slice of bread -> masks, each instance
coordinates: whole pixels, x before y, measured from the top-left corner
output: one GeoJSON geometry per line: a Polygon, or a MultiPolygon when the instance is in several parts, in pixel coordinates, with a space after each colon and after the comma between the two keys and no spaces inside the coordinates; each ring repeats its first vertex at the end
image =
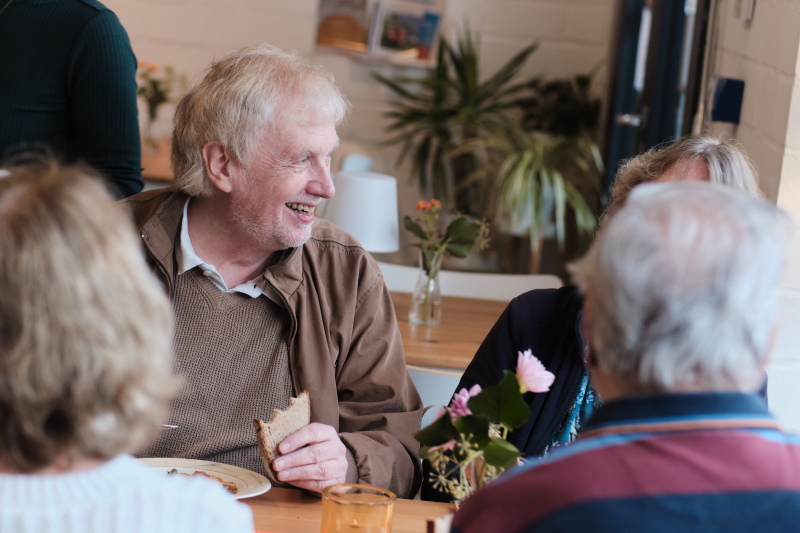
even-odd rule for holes
{"type": "Polygon", "coordinates": [[[307,391],[302,391],[297,398],[290,398],[288,407],[283,411],[277,409],[273,410],[270,420],[266,423],[259,419],[254,419],[253,423],[256,430],[259,449],[261,457],[271,481],[276,484],[281,483],[272,467],[272,462],[281,454],[278,450],[278,446],[284,439],[298,430],[310,424],[310,398],[307,391]]]}

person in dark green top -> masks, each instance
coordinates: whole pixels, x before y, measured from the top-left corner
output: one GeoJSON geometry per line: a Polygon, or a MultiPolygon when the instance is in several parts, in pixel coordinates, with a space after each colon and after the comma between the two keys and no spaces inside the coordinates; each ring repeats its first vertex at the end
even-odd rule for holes
{"type": "Polygon", "coordinates": [[[109,188],[121,198],[140,192],[144,185],[141,176],[141,151],[136,100],[136,60],[126,32],[113,12],[95,0],[10,0],[0,0],[0,108],[0,169],[3,161],[23,152],[49,152],[66,161],[81,160],[101,171],[109,180],[109,188]]]}

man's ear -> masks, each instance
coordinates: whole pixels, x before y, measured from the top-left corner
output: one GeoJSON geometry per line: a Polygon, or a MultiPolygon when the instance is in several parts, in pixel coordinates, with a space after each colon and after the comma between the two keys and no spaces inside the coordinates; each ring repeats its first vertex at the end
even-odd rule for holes
{"type": "Polygon", "coordinates": [[[217,142],[209,142],[202,147],[202,155],[207,176],[217,189],[225,193],[231,192],[232,188],[232,179],[233,163],[224,148],[217,142]]]}

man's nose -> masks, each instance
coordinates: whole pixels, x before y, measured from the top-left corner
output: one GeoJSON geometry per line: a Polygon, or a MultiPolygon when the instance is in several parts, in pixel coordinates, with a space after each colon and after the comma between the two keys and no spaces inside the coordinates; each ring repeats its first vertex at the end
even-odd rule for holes
{"type": "Polygon", "coordinates": [[[335,193],[335,189],[329,169],[325,168],[317,172],[313,180],[310,182],[307,190],[309,194],[325,198],[329,198],[333,197],[335,193]]]}

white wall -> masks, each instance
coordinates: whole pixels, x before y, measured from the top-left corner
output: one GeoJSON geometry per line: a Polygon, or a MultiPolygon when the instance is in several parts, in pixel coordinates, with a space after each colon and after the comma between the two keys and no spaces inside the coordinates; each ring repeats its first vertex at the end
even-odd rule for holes
{"type": "Polygon", "coordinates": [[[752,23],[734,18],[734,0],[721,0],[718,13],[720,33],[712,72],[722,76],[745,79],[745,89],[740,126],[711,124],[712,131],[729,133],[738,139],[757,165],[762,189],[767,197],[792,215],[799,229],[789,247],[787,271],[781,292],[779,315],[779,332],[769,373],[770,407],[789,428],[800,432],[800,397],[797,392],[800,381],[800,79],[798,65],[800,42],[800,0],[757,0],[752,23]]]}
{"type": "MultiPolygon", "coordinates": [[[[400,216],[411,213],[419,197],[416,186],[409,183],[409,168],[395,169],[396,147],[380,147],[379,142],[387,137],[383,130],[387,123],[382,114],[386,110],[387,90],[371,78],[371,72],[377,69],[386,75],[403,74],[402,68],[363,65],[337,53],[315,53],[316,20],[318,5],[316,0],[120,0],[105,0],[105,4],[117,14],[130,37],[137,58],[161,65],[171,65],[196,80],[212,59],[238,48],[264,42],[284,48],[294,48],[320,62],[332,71],[353,106],[353,114],[339,132],[342,139],[358,142],[375,151],[379,158],[375,170],[397,176],[399,185],[400,216]]],[[[585,73],[607,60],[614,0],[448,0],[449,31],[468,21],[471,29],[481,33],[481,60],[484,75],[488,75],[522,48],[535,40],[542,45],[531,57],[523,72],[528,76],[541,74],[549,78],[585,73]]],[[[159,115],[159,128],[168,131],[172,108],[167,105],[159,115]]],[[[597,94],[605,93],[606,69],[602,67],[593,86],[597,94]]],[[[405,257],[395,256],[395,260],[413,261],[415,254],[407,250],[405,257]]]]}
{"type": "Polygon", "coordinates": [[[800,36],[800,3],[796,0],[757,0],[753,21],[747,22],[734,17],[735,0],[720,0],[718,10],[719,34],[712,74],[746,80],[740,126],[712,124],[711,131],[729,133],[741,142],[758,167],[762,191],[774,203],[777,199],[787,138],[790,103],[794,86],[800,36]]]}

